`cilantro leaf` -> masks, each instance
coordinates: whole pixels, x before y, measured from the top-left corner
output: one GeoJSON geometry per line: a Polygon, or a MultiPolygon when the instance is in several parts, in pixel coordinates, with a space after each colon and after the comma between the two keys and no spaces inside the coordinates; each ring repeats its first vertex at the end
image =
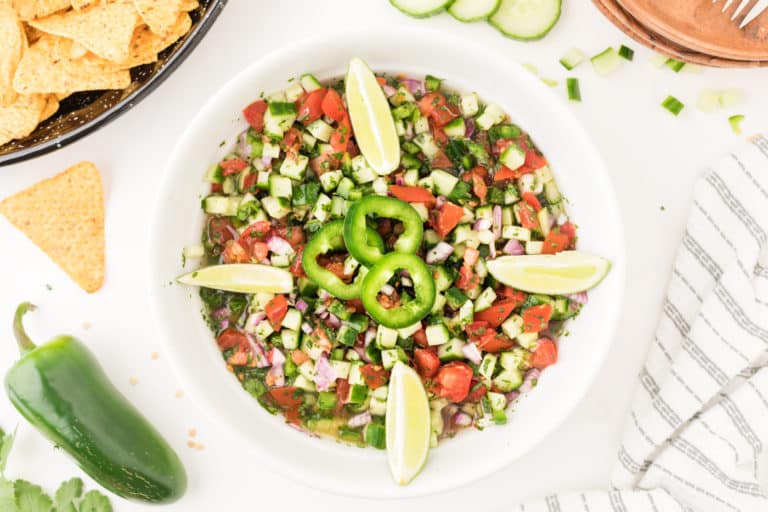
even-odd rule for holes
{"type": "Polygon", "coordinates": [[[109,499],[98,491],[92,490],[85,494],[83,501],[80,504],[79,512],[112,512],[112,507],[109,499]]]}
{"type": "Polygon", "coordinates": [[[56,492],[54,500],[57,512],[70,512],[76,510],[73,502],[82,496],[83,486],[82,480],[78,478],[73,478],[62,483],[56,492]]]}
{"type": "Polygon", "coordinates": [[[14,488],[14,492],[15,502],[18,512],[51,512],[52,506],[52,502],[49,496],[45,494],[41,487],[33,484],[24,480],[16,480],[14,488]]]}
{"type": "Polygon", "coordinates": [[[2,429],[0,429],[0,475],[4,472],[8,456],[11,450],[13,444],[15,433],[6,435],[2,429]]]}

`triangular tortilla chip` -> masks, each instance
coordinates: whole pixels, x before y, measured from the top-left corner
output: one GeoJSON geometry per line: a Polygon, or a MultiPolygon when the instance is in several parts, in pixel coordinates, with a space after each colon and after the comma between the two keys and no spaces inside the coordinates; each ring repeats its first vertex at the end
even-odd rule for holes
{"type": "Polygon", "coordinates": [[[59,107],[59,103],[58,98],[56,94],[50,94],[45,96],[45,105],[40,113],[40,117],[39,122],[41,123],[52,116],[58,111],[59,107]]]}
{"type": "Polygon", "coordinates": [[[154,33],[161,35],[165,35],[175,24],[179,14],[182,10],[182,4],[183,0],[133,0],[136,9],[142,19],[154,33]]]}
{"type": "Polygon", "coordinates": [[[13,84],[15,90],[20,93],[55,93],[77,91],[111,89],[123,89],[130,85],[130,71],[115,70],[115,64],[105,60],[89,52],[79,58],[73,59],[73,42],[68,39],[46,34],[27,50],[21,60],[15,74],[13,84]]]}
{"type": "Polygon", "coordinates": [[[0,5],[0,50],[0,106],[6,106],[14,102],[16,98],[16,94],[12,86],[13,77],[19,62],[26,47],[26,36],[22,25],[18,18],[16,13],[10,6],[0,5]]]}
{"type": "Polygon", "coordinates": [[[118,69],[128,69],[132,67],[157,61],[157,54],[172,44],[189,31],[192,22],[190,16],[185,13],[181,13],[178,17],[175,24],[162,36],[155,33],[146,25],[142,25],[136,28],[130,47],[130,57],[125,61],[118,63],[118,69]]]}
{"type": "Polygon", "coordinates": [[[31,133],[36,127],[38,123],[42,112],[46,104],[45,96],[38,94],[18,94],[14,102],[5,106],[0,106],[0,146],[11,140],[25,137],[31,133]]]}
{"type": "Polygon", "coordinates": [[[129,46],[134,29],[139,21],[139,17],[132,3],[122,2],[99,4],[78,11],[74,10],[31,21],[29,24],[42,31],[75,40],[95,54],[108,60],[119,62],[127,59],[129,55],[129,46]]]}
{"type": "Polygon", "coordinates": [[[99,289],[103,284],[105,265],[104,230],[104,204],[101,177],[95,165],[89,162],[80,162],[58,175],[40,182],[0,202],[0,213],[5,217],[39,247],[84,290],[90,293],[99,289]]]}
{"type": "Polygon", "coordinates": [[[197,0],[182,0],[182,3],[180,9],[187,12],[192,11],[198,8],[199,4],[197,0]]]}
{"type": "Polygon", "coordinates": [[[65,9],[70,8],[70,0],[13,0],[11,2],[18,13],[19,17],[23,20],[31,20],[40,17],[44,17],[65,9]]]}

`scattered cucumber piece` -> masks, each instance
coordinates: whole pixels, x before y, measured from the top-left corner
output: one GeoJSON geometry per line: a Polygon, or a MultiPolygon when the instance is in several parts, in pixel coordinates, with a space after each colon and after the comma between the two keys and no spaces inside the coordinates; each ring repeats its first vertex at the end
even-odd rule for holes
{"type": "Polygon", "coordinates": [[[585,60],[586,56],[579,48],[573,48],[568,50],[559,61],[563,67],[570,71],[576,67],[580,64],[585,60]]]}
{"type": "Polygon", "coordinates": [[[473,22],[488,19],[499,7],[501,0],[455,0],[448,8],[448,12],[456,19],[463,22],[473,22]]]}
{"type": "Polygon", "coordinates": [[[742,134],[742,130],[740,124],[744,120],[745,116],[740,114],[738,115],[729,116],[728,121],[732,130],[735,134],[740,135],[742,134]]]}
{"type": "Polygon", "coordinates": [[[677,117],[683,109],[685,105],[673,96],[669,96],[662,102],[662,106],[671,113],[677,117]]]}
{"type": "Polygon", "coordinates": [[[597,55],[593,56],[590,60],[595,71],[602,76],[606,76],[612,73],[622,65],[622,60],[617,51],[612,46],[597,55]]]}
{"type": "Polygon", "coordinates": [[[561,0],[502,0],[498,8],[489,18],[489,23],[506,36],[515,39],[526,41],[537,40],[542,38],[550,32],[560,18],[561,10],[561,0]]]}
{"type": "Polygon", "coordinates": [[[412,17],[421,18],[432,16],[441,12],[451,3],[451,0],[390,0],[390,3],[399,10],[412,17]]]}
{"type": "Polygon", "coordinates": [[[566,84],[568,97],[572,101],[581,102],[580,84],[578,78],[567,78],[566,84]]]}

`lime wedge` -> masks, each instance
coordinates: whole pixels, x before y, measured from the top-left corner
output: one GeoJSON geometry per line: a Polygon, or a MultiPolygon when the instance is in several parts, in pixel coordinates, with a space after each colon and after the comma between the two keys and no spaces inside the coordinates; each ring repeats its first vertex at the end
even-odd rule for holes
{"type": "Polygon", "coordinates": [[[601,282],[610,270],[611,263],[604,258],[575,251],[566,251],[553,255],[504,256],[487,262],[488,271],[500,282],[513,288],[532,293],[551,294],[572,294],[591,289],[601,282]]]}
{"type": "Polygon", "coordinates": [[[406,485],[415,478],[425,464],[430,446],[430,411],[428,399],[420,377],[413,369],[399,361],[392,370],[389,384],[386,414],[386,442],[389,465],[394,479],[399,485],[406,485]]]}
{"type": "Polygon", "coordinates": [[[400,145],[393,118],[386,98],[381,87],[378,83],[374,74],[367,64],[361,58],[353,58],[350,62],[346,79],[346,99],[348,106],[355,138],[362,154],[366,159],[371,167],[380,175],[388,175],[398,167],[400,159],[400,145]]]}
{"type": "Polygon", "coordinates": [[[260,292],[273,293],[290,293],[293,288],[293,277],[288,271],[271,266],[255,264],[223,264],[202,268],[176,278],[179,283],[241,293],[256,293],[260,292]]]}

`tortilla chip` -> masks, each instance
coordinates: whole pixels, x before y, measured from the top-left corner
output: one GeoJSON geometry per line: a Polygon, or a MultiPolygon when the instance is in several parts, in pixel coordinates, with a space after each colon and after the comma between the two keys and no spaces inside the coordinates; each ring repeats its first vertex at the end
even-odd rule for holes
{"type": "Polygon", "coordinates": [[[100,175],[95,165],[89,162],[80,162],[58,175],[40,182],[0,202],[0,212],[42,250],[84,290],[91,293],[99,289],[103,283],[105,267],[104,208],[103,189],[100,175]]]}
{"type": "Polygon", "coordinates": [[[50,94],[45,97],[46,102],[40,115],[39,123],[41,123],[52,116],[58,111],[59,107],[59,102],[58,98],[56,94],[50,94]]]}
{"type": "Polygon", "coordinates": [[[199,4],[197,0],[182,0],[182,2],[180,8],[183,11],[187,12],[195,10],[199,7],[199,4]]]}
{"type": "Polygon", "coordinates": [[[79,10],[83,9],[97,2],[99,0],[71,0],[71,4],[74,9],[79,10]]]}
{"type": "Polygon", "coordinates": [[[55,93],[77,91],[111,89],[122,89],[128,87],[131,82],[129,70],[115,70],[115,64],[105,60],[91,53],[86,53],[82,58],[71,59],[73,42],[68,39],[46,34],[23,55],[15,74],[13,84],[15,91],[21,93],[55,93]]]}
{"type": "Polygon", "coordinates": [[[132,67],[157,61],[157,54],[172,44],[189,31],[192,21],[188,14],[182,12],[178,17],[173,27],[164,35],[159,35],[155,33],[146,25],[141,25],[135,30],[130,47],[130,57],[126,60],[118,64],[117,69],[128,69],[132,67]]]}
{"type": "Polygon", "coordinates": [[[23,20],[31,20],[36,18],[48,16],[52,14],[70,7],[70,0],[11,0],[19,16],[23,20]]]}
{"type": "Polygon", "coordinates": [[[16,100],[16,94],[12,86],[13,77],[23,52],[26,48],[26,38],[23,26],[19,20],[15,11],[10,6],[0,5],[0,40],[2,44],[0,48],[0,106],[8,106],[16,100]]]}
{"type": "Polygon", "coordinates": [[[18,94],[14,102],[6,106],[0,106],[0,146],[11,140],[25,137],[31,133],[36,127],[46,103],[45,96],[37,94],[28,95],[24,94],[18,94]]]}
{"type": "Polygon", "coordinates": [[[78,11],[74,10],[31,21],[30,24],[41,31],[75,40],[90,51],[103,58],[117,62],[121,62],[129,57],[129,45],[139,17],[132,3],[118,2],[92,6],[78,11]]]}
{"type": "Polygon", "coordinates": [[[154,33],[161,35],[165,35],[175,24],[181,9],[182,0],[133,0],[135,7],[143,21],[147,24],[154,33]]]}

